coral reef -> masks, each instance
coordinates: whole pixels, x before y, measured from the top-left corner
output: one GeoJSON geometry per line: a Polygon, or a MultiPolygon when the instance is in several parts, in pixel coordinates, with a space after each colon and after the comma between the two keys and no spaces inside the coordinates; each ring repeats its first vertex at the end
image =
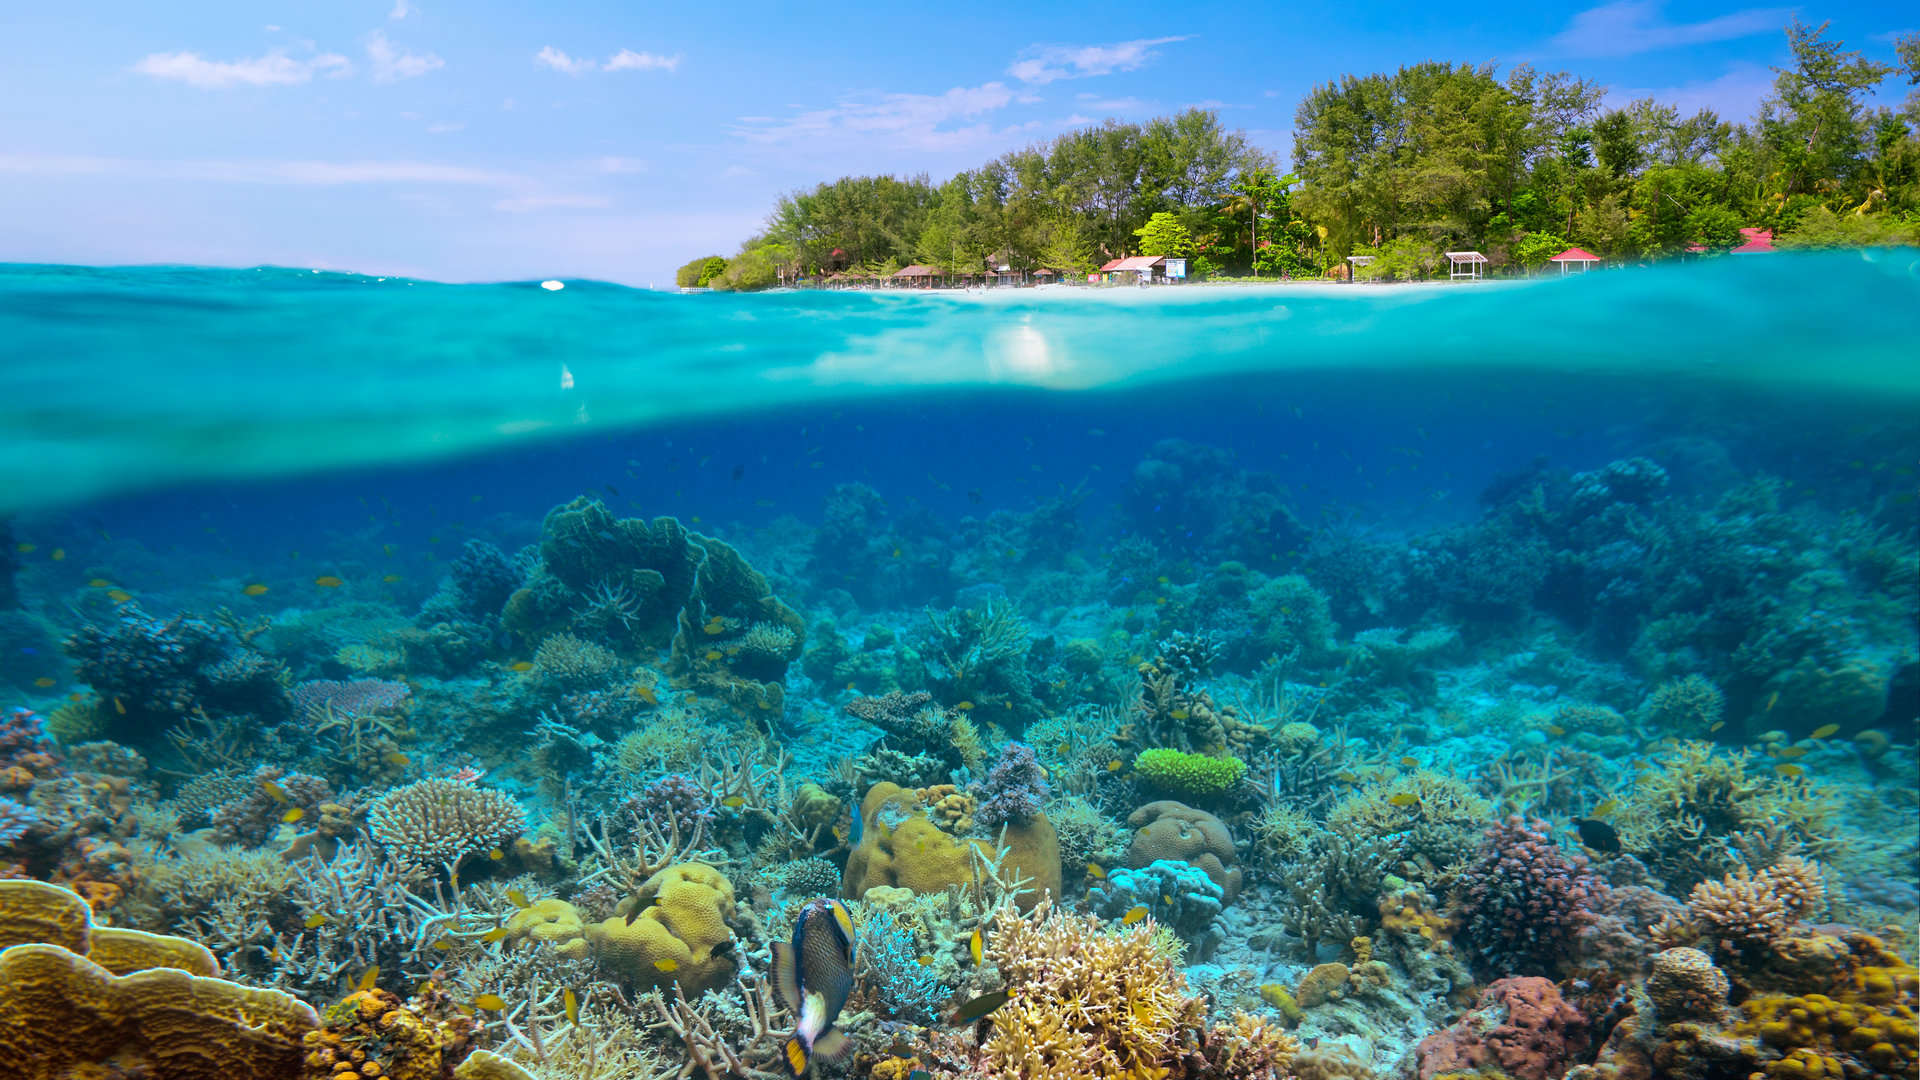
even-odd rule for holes
{"type": "Polygon", "coordinates": [[[1242,871],[1234,865],[1236,858],[1232,837],[1223,823],[1213,815],[1173,801],[1158,801],[1143,806],[1128,817],[1128,824],[1135,830],[1127,852],[1128,865],[1137,870],[1162,860],[1172,860],[1190,864],[1205,873],[1221,891],[1223,904],[1231,904],[1239,893],[1243,878],[1242,871]]]}
{"type": "Polygon", "coordinates": [[[456,780],[431,778],[393,789],[369,805],[367,816],[368,832],[381,847],[405,863],[445,867],[454,877],[462,859],[500,847],[521,833],[525,825],[525,812],[513,799],[503,793],[456,780]]]}
{"type": "Polygon", "coordinates": [[[1569,856],[1553,841],[1548,823],[1513,817],[1488,829],[1473,862],[1466,868],[1462,932],[1487,970],[1504,974],[1555,974],[1567,955],[1570,942],[1590,920],[1607,887],[1591,874],[1584,856],[1569,856]]]}

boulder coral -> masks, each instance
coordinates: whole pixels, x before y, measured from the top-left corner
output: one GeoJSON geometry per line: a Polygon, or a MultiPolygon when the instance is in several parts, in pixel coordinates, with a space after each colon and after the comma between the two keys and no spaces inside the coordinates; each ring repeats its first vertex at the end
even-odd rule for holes
{"type": "Polygon", "coordinates": [[[678,983],[690,998],[728,983],[738,969],[734,935],[735,897],[731,883],[718,869],[703,863],[682,863],[667,867],[650,878],[614,917],[585,927],[584,937],[591,955],[604,970],[634,985],[661,988],[678,983]]]}
{"type": "MultiPolygon", "coordinates": [[[[862,803],[862,840],[850,855],[843,873],[841,895],[851,900],[863,897],[868,889],[883,886],[909,889],[917,893],[940,893],[956,885],[978,886],[974,853],[990,856],[993,848],[985,841],[959,838],[941,828],[914,791],[884,781],[871,787],[862,803]]],[[[1061,895],[1062,873],[1057,835],[1044,813],[1036,813],[1023,823],[1008,822],[997,840],[1010,849],[1002,868],[1031,879],[1030,891],[1020,897],[1021,908],[1031,910],[1044,895],[1061,895]]]]}
{"type": "Polygon", "coordinates": [[[1242,882],[1242,871],[1236,865],[1233,838],[1219,818],[1176,801],[1164,800],[1147,804],[1129,815],[1128,823],[1135,831],[1128,849],[1127,862],[1134,869],[1143,868],[1158,860],[1169,859],[1188,863],[1204,871],[1222,891],[1222,906],[1231,904],[1238,895],[1242,882]]]}

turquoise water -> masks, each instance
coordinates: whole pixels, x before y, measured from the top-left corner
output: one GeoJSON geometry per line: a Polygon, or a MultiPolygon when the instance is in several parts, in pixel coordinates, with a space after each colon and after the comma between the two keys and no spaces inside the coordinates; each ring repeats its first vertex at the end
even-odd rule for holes
{"type": "Polygon", "coordinates": [[[1746,259],[1463,289],[1345,287],[1024,292],[926,296],[862,293],[676,297],[586,281],[549,292],[532,283],[456,285],[284,269],[0,267],[0,334],[11,354],[0,388],[12,415],[0,443],[0,507],[56,502],[159,483],[443,457],[562,435],[933,388],[1111,389],[1246,373],[1374,369],[1613,373],[1653,380],[1696,379],[1737,387],[1868,393],[1887,401],[1920,397],[1911,344],[1920,333],[1920,278],[1911,252],[1746,259]]]}
{"type": "MultiPolygon", "coordinates": [[[[1920,894],[1920,254],[1908,251],[1738,258],[1507,284],[665,296],[586,281],[454,285],[282,269],[0,267],[0,873],[74,889],[100,921],[202,942],[226,979],[327,1007],[359,989],[472,1038],[545,1080],[676,1074],[693,1053],[645,991],[682,991],[753,1077],[781,1075],[792,1014],[753,1024],[781,940],[806,957],[803,986],[852,984],[840,1024],[858,1052],[812,1075],[1062,1076],[1124,1036],[1076,1013],[1066,1051],[1022,1060],[1030,1029],[1105,992],[1166,1007],[1113,1010],[1159,1033],[1140,1061],[1183,1077],[1429,1076],[1496,1059],[1514,1076],[1635,1075],[1638,1039],[1673,1040],[1659,1076],[1777,1075],[1786,1051],[1832,1056],[1842,1076],[1914,1076],[1901,1050],[1792,1032],[1752,1037],[1785,996],[1827,994],[1858,1010],[1914,1008],[1920,894]],[[1514,1063],[1486,1046],[1506,1016],[1543,1017],[1514,1063]],[[1041,954],[1104,964],[1120,992],[1078,982],[1041,954]],[[1718,1065],[1691,1073],[1691,1038],[1713,1042],[1718,1065]],[[1071,920],[1020,917],[1044,892],[1071,920]]],[[[330,1010],[314,1047],[364,1047],[388,1075],[420,1075],[351,1010],[330,1010]]],[[[265,1039],[279,1076],[334,1063],[265,1039]]]]}

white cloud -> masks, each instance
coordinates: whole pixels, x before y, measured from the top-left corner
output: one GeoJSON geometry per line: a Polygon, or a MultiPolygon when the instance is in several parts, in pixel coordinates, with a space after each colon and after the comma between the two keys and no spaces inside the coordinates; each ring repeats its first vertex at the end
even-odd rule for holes
{"type": "Polygon", "coordinates": [[[626,175],[646,172],[650,166],[645,160],[631,157],[613,156],[603,156],[594,163],[595,170],[606,175],[626,175]]]}
{"type": "Polygon", "coordinates": [[[1632,100],[1649,97],[1679,109],[1683,117],[1704,108],[1712,109],[1722,120],[1743,121],[1757,113],[1759,103],[1771,93],[1775,76],[1771,69],[1753,63],[1739,63],[1712,79],[1659,88],[1608,88],[1607,103],[1611,106],[1621,106],[1632,100]]]}
{"type": "Polygon", "coordinates": [[[373,82],[388,83],[424,75],[445,66],[441,58],[432,53],[418,54],[410,52],[391,42],[382,30],[375,30],[367,38],[366,49],[372,71],[373,82]]]}
{"type": "Polygon", "coordinates": [[[577,75],[592,71],[598,66],[596,62],[589,58],[576,59],[550,45],[542,48],[534,57],[535,63],[566,74],[577,75]]]}
{"type": "Polygon", "coordinates": [[[1076,46],[1046,45],[1029,47],[1008,69],[1008,73],[1026,84],[1043,84],[1058,80],[1106,75],[1118,71],[1136,70],[1155,57],[1155,47],[1188,39],[1185,35],[1143,39],[1109,44],[1076,46]]]}
{"type": "Polygon", "coordinates": [[[531,179],[520,174],[426,162],[369,160],[332,162],[311,160],[151,160],[49,155],[0,155],[0,172],[30,175],[72,175],[117,174],[146,179],[322,186],[369,184],[411,184],[528,189],[534,187],[531,179]]]}
{"type": "Polygon", "coordinates": [[[548,44],[535,55],[536,64],[570,75],[580,75],[595,71],[655,70],[671,72],[676,71],[681,62],[681,56],[677,54],[669,56],[647,52],[637,52],[623,48],[602,63],[589,57],[574,57],[548,44]]]}
{"type": "Polygon", "coordinates": [[[1750,8],[1692,23],[1670,23],[1663,17],[1664,0],[1619,0],[1577,13],[1568,27],[1554,38],[1552,43],[1570,56],[1623,56],[1779,32],[1793,12],[1787,8],[1750,8]]]}
{"type": "Polygon", "coordinates": [[[623,48],[602,66],[602,70],[611,72],[625,70],[662,70],[670,72],[676,71],[681,61],[680,55],[676,54],[670,57],[646,52],[635,52],[623,48]]]}
{"type": "Polygon", "coordinates": [[[394,6],[389,13],[388,18],[395,21],[404,19],[414,11],[409,0],[395,0],[394,6]]]}
{"type": "Polygon", "coordinates": [[[526,213],[552,209],[601,209],[610,205],[610,200],[599,196],[575,195],[524,195],[505,198],[493,203],[493,210],[509,213],[526,213]]]}
{"type": "Polygon", "coordinates": [[[743,178],[756,175],[755,170],[744,166],[735,164],[727,166],[721,173],[722,178],[743,178]]]}
{"type": "Polygon", "coordinates": [[[957,87],[937,95],[903,93],[887,94],[869,101],[849,100],[832,107],[804,111],[784,119],[757,116],[739,118],[733,133],[751,140],[765,142],[883,137],[890,145],[927,150],[951,150],[978,144],[991,135],[991,128],[978,123],[963,127],[949,126],[955,121],[973,120],[1006,107],[1015,100],[1015,94],[1001,82],[990,82],[977,87],[957,87]]]}
{"type": "Polygon", "coordinates": [[[1153,108],[1151,103],[1136,97],[1102,98],[1097,95],[1085,94],[1078,95],[1076,108],[1105,115],[1139,112],[1153,108]]]}
{"type": "Polygon", "coordinates": [[[275,49],[260,57],[229,61],[209,60],[191,51],[150,54],[134,65],[133,71],[156,78],[183,82],[200,88],[221,89],[242,86],[298,85],[308,82],[318,73],[337,77],[352,74],[352,63],[343,55],[323,53],[299,59],[287,56],[283,50],[275,49]]]}

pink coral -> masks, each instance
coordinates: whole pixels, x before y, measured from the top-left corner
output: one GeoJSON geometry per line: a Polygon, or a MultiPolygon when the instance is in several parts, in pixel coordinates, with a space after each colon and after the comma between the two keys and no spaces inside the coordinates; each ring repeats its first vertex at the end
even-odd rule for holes
{"type": "Polygon", "coordinates": [[[1417,1049],[1419,1080],[1430,1080],[1442,1074],[1479,1071],[1498,1072],[1516,1080],[1555,1080],[1565,1074],[1575,1057],[1585,1051],[1589,1043],[1589,1023],[1583,1015],[1564,1000],[1553,983],[1537,976],[1499,979],[1483,991],[1474,1009],[1452,1026],[1423,1039],[1417,1049]]]}
{"type": "Polygon", "coordinates": [[[1464,927],[1466,936],[1485,966],[1500,974],[1526,973],[1551,974],[1558,970],[1574,940],[1606,900],[1607,886],[1593,876],[1584,857],[1568,854],[1554,842],[1549,824],[1514,816],[1486,830],[1477,856],[1465,873],[1464,927]]]}

